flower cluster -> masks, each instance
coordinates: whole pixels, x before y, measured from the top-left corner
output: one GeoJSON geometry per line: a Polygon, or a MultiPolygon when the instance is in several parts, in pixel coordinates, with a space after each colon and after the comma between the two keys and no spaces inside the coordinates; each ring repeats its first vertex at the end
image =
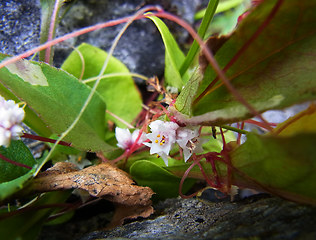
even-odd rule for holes
{"type": "Polygon", "coordinates": [[[0,96],[0,146],[3,146],[8,147],[11,139],[16,140],[22,135],[22,131],[23,129],[21,125],[20,125],[24,118],[25,113],[23,109],[19,107],[20,106],[13,101],[14,100],[10,100],[6,101],[3,97],[0,96]]]}
{"type": "Polygon", "coordinates": [[[203,142],[199,137],[199,133],[198,128],[179,127],[179,125],[173,122],[165,122],[160,120],[152,121],[149,126],[151,130],[151,133],[145,135],[152,143],[143,143],[150,148],[150,154],[157,154],[164,159],[166,165],[168,166],[168,156],[171,149],[176,142],[181,148],[182,148],[185,162],[190,158],[193,153],[198,153],[203,152],[202,146],[203,142]]]}
{"type": "MultiPolygon", "coordinates": [[[[156,154],[160,156],[168,167],[168,158],[170,151],[174,145],[174,144],[178,144],[182,149],[185,162],[190,158],[193,153],[198,153],[203,152],[202,143],[203,145],[204,141],[200,139],[199,134],[198,128],[180,127],[177,123],[171,122],[165,122],[161,120],[157,120],[150,123],[149,125],[151,132],[146,135],[142,133],[137,143],[137,147],[144,145],[150,147],[150,154],[156,154]],[[150,142],[146,142],[146,140],[150,140],[150,142]]],[[[116,128],[115,132],[116,134],[116,138],[118,142],[117,146],[121,148],[126,150],[130,149],[136,140],[139,134],[139,130],[135,130],[132,134],[128,129],[116,128]]]]}

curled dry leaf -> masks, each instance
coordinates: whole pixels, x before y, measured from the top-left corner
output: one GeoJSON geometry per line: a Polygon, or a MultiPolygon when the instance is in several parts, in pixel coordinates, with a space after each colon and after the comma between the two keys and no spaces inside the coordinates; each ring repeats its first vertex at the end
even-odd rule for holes
{"type": "Polygon", "coordinates": [[[111,221],[106,227],[104,230],[108,230],[113,228],[117,226],[123,225],[124,221],[124,220],[131,219],[136,219],[140,217],[145,218],[149,217],[154,211],[152,206],[128,206],[119,204],[115,204],[115,209],[116,209],[113,217],[111,221]]]}
{"type": "Polygon", "coordinates": [[[59,190],[74,189],[79,189],[87,191],[91,196],[103,198],[115,203],[117,203],[128,206],[147,206],[151,205],[151,196],[155,193],[148,187],[137,186],[127,173],[108,163],[103,163],[96,166],[88,167],[82,170],[77,169],[75,164],[64,162],[57,163],[51,168],[39,174],[34,180],[31,186],[33,192],[43,192],[59,190]]]}

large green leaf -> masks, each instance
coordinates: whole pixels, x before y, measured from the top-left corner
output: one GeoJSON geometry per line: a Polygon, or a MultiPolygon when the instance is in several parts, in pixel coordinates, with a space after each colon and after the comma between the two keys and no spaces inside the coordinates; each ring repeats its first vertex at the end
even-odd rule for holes
{"type": "MultiPolygon", "coordinates": [[[[57,69],[46,64],[25,60],[24,59],[0,69],[0,81],[8,88],[19,98],[26,102],[28,106],[32,108],[53,131],[54,133],[59,134],[63,132],[70,126],[77,116],[91,91],[89,87],[81,83],[74,77],[64,71],[57,69]]],[[[103,150],[109,150],[111,147],[104,142],[105,130],[104,113],[105,115],[105,103],[98,94],[95,94],[90,103],[77,124],[64,140],[72,142],[74,147],[81,149],[94,151],[103,150]]],[[[3,60],[6,56],[0,54],[0,60],[3,60]]]]}
{"type": "Polygon", "coordinates": [[[237,171],[234,171],[233,180],[240,185],[249,186],[253,184],[262,189],[275,194],[295,201],[316,204],[316,152],[316,134],[302,134],[289,137],[260,136],[252,134],[249,134],[245,143],[230,153],[232,164],[237,171]]]}
{"type": "MultiPolygon", "coordinates": [[[[0,149],[0,154],[11,160],[28,166],[31,168],[36,164],[36,162],[32,154],[22,141],[18,141],[12,140],[9,147],[5,147],[1,146],[0,149]]],[[[1,172],[0,179],[0,183],[5,182],[7,182],[19,177],[27,173],[30,169],[12,164],[12,163],[7,162],[0,158],[0,166],[1,172]]]]}
{"type": "Polygon", "coordinates": [[[183,85],[188,81],[189,77],[187,73],[182,76],[181,78],[180,69],[185,59],[185,57],[183,53],[167,27],[162,20],[154,16],[148,16],[148,18],[152,20],[155,24],[159,31],[162,37],[165,47],[165,78],[166,84],[170,86],[175,87],[180,91],[181,91],[183,85]]]}
{"type": "MultiPolygon", "coordinates": [[[[138,115],[142,108],[141,104],[142,104],[141,96],[131,76],[114,76],[102,78],[97,90],[107,104],[107,109],[129,123],[133,121],[136,116],[138,115]]],[[[84,70],[83,79],[92,78],[98,76],[103,66],[105,60],[108,54],[104,51],[98,48],[85,43],[83,43],[77,48],[84,60],[84,70]]],[[[66,60],[62,66],[62,69],[79,78],[82,71],[82,61],[79,55],[76,51],[73,51],[66,60]]],[[[111,57],[105,72],[104,74],[119,73],[129,73],[129,71],[124,64],[114,57],[111,57]]],[[[125,127],[122,123],[108,114],[107,117],[114,121],[118,126],[125,127]]],[[[88,85],[93,85],[95,81],[88,83],[88,85]]]]}
{"type": "MultiPolygon", "coordinates": [[[[314,26],[316,22],[316,2],[305,0],[298,2],[294,0],[284,1],[271,21],[228,70],[226,74],[234,86],[242,96],[260,112],[272,109],[280,109],[300,102],[316,99],[316,75],[314,58],[316,46],[316,34],[314,26]]],[[[184,116],[179,116],[180,119],[197,124],[220,124],[238,121],[252,116],[248,109],[235,99],[222,83],[218,83],[213,89],[193,105],[193,118],[187,121],[184,116]]],[[[277,2],[276,0],[265,0],[245,19],[241,23],[238,29],[216,54],[216,58],[222,69],[248,40],[265,20],[277,2]]],[[[199,96],[216,76],[213,69],[203,81],[197,94],[193,91],[191,95],[199,96]]]]}

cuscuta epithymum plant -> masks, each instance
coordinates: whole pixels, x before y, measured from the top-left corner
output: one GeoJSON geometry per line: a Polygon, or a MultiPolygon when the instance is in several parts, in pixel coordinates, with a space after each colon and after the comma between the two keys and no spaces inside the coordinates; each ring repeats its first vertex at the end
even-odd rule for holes
{"type": "MultiPolygon", "coordinates": [[[[186,83],[179,96],[168,94],[162,85],[153,80],[153,85],[158,94],[164,94],[167,100],[168,108],[162,106],[167,102],[162,100],[163,105],[155,102],[149,103],[140,114],[135,125],[142,126],[138,132],[129,133],[125,130],[117,130],[122,133],[116,136],[120,147],[124,149],[123,154],[111,160],[101,152],[97,152],[101,159],[115,163],[124,160],[127,165],[134,160],[134,165],[129,165],[131,174],[137,179],[137,173],[139,169],[135,167],[136,163],[145,164],[137,155],[148,150],[141,143],[153,148],[155,143],[159,145],[151,152],[156,153],[168,161],[168,154],[176,142],[180,145],[179,149],[171,153],[172,159],[176,159],[179,155],[182,160],[184,156],[187,163],[180,167],[171,163],[166,169],[175,175],[182,177],[179,186],[181,196],[185,197],[182,193],[182,189],[186,176],[206,180],[207,184],[226,193],[230,193],[231,185],[246,186],[252,186],[298,201],[313,203],[313,197],[308,196],[298,197],[287,188],[290,193],[283,193],[282,184],[280,193],[275,185],[265,184],[265,179],[256,178],[244,172],[243,165],[238,165],[239,162],[248,164],[242,150],[249,155],[253,154],[250,148],[258,148],[262,151],[262,155],[266,154],[263,148],[259,148],[260,144],[264,142],[268,150],[275,148],[282,139],[272,138],[265,140],[249,135],[248,139],[251,139],[259,145],[252,144],[250,140],[241,145],[240,136],[248,132],[243,130],[245,122],[257,125],[271,131],[274,125],[267,122],[263,119],[256,108],[246,100],[232,84],[230,80],[225,74],[247,51],[269,25],[282,6],[291,6],[291,4],[286,5],[282,0],[269,2],[271,7],[263,21],[230,59],[226,65],[220,67],[213,55],[202,40],[189,25],[177,17],[163,11],[159,8],[151,7],[142,9],[134,16],[89,27],[50,41],[34,49],[20,55],[1,62],[0,69],[15,62],[54,45],[69,38],[91,31],[125,22],[127,23],[116,39],[96,80],[79,114],[68,129],[62,133],[46,159],[50,157],[56,147],[71,131],[76,125],[93,97],[110,58],[120,37],[131,22],[141,18],[151,18],[157,21],[154,17],[166,18],[175,22],[187,29],[200,46],[207,60],[215,70],[217,77],[212,81],[194,98],[185,95],[189,92],[192,96],[197,94],[194,88],[198,88],[201,81],[193,78],[186,83]],[[190,113],[192,107],[196,106],[207,96],[220,87],[220,84],[224,84],[232,95],[247,109],[251,116],[259,116],[261,122],[238,117],[243,121],[234,128],[221,124],[210,124],[208,120],[204,120],[202,115],[195,116],[190,113]],[[223,146],[221,151],[208,151],[204,153],[194,152],[195,144],[197,139],[209,125],[218,125],[223,146]],[[149,132],[148,126],[155,128],[155,123],[161,126],[174,125],[174,135],[168,149],[158,148],[166,143],[166,136],[156,132],[152,129],[152,133],[149,132]],[[227,143],[222,128],[229,129],[238,132],[237,143],[227,143]],[[187,137],[182,143],[177,130],[183,129],[187,137]],[[184,103],[192,101],[192,106],[184,103]],[[149,139],[143,138],[146,132],[149,139]],[[200,83],[194,86],[194,80],[200,83]],[[193,131],[189,137],[189,130],[193,131]],[[244,163],[238,159],[245,159],[244,163]],[[126,135],[120,139],[121,134],[126,135]],[[198,134],[195,129],[198,128],[198,134]]],[[[306,115],[314,115],[311,107],[306,115]]],[[[211,131],[207,129],[207,136],[211,136],[211,131]]],[[[26,133],[25,137],[36,138],[26,133]]],[[[305,136],[304,139],[313,139],[313,137],[305,136]]],[[[289,144],[296,139],[288,139],[289,144]]],[[[40,167],[35,170],[35,174],[40,171],[40,167]]],[[[262,169],[254,169],[255,174],[262,169]]],[[[285,124],[289,129],[292,124],[285,124]]],[[[204,75],[198,73],[198,78],[204,75]]],[[[277,184],[279,179],[275,175],[277,184]]]]}
{"type": "MultiPolygon", "coordinates": [[[[228,80],[223,73],[221,69],[220,69],[210,51],[204,50],[205,48],[203,41],[199,38],[191,27],[180,19],[176,17],[162,11],[160,11],[153,15],[172,20],[182,26],[186,28],[202,47],[202,51],[204,51],[205,55],[209,62],[211,62],[220,77],[229,89],[239,101],[240,101],[255,115],[260,117],[263,121],[263,126],[266,128],[271,129],[270,125],[262,119],[261,115],[250,105],[249,105],[231,85],[228,80]]],[[[279,1],[275,7],[271,14],[249,41],[236,55],[236,56],[224,69],[224,71],[231,65],[233,64],[234,60],[238,58],[239,54],[241,54],[260,32],[264,27],[267,23],[269,21],[273,18],[273,14],[275,14],[279,6],[281,5],[282,1],[279,1]]],[[[81,32],[85,32],[98,29],[100,27],[105,27],[100,25],[89,29],[85,29],[85,30],[78,33],[68,35],[68,37],[58,39],[58,41],[54,40],[47,44],[42,46],[37,49],[17,57],[16,59],[22,58],[26,56],[31,54],[40,49],[49,48],[57,42],[66,39],[75,35],[81,34],[81,32]]],[[[133,153],[136,149],[138,139],[136,139],[135,144],[130,146],[132,147],[128,151],[127,157],[133,153]]],[[[217,79],[209,85],[209,87],[195,100],[198,101],[202,97],[204,93],[210,89],[216,82],[217,79]]],[[[214,165],[214,161],[210,160],[210,156],[206,157],[202,154],[200,159],[205,157],[208,161],[212,162],[212,165],[215,176],[216,174],[216,170],[214,165]]],[[[17,61],[15,59],[11,59],[11,60],[4,64],[3,66],[13,61],[17,61]]],[[[167,113],[167,110],[163,107],[164,113],[167,113]]],[[[24,135],[24,137],[32,137],[28,135],[24,135]]],[[[120,160],[124,154],[116,160],[120,160]]],[[[203,173],[202,167],[199,164],[199,166],[203,173]]],[[[105,25],[111,25],[110,23],[105,25]]],[[[216,160],[219,160],[218,156],[216,160]]],[[[143,125],[146,126],[147,124],[143,125]]],[[[225,143],[224,148],[225,150],[225,143]]],[[[224,142],[224,136],[223,139],[224,142]]],[[[210,181],[207,182],[210,183],[210,181]]]]}

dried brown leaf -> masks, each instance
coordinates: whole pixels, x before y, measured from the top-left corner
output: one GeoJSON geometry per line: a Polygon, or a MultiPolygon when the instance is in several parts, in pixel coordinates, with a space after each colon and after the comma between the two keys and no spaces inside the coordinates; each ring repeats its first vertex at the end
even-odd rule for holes
{"type": "Polygon", "coordinates": [[[106,228],[107,230],[119,226],[123,225],[124,221],[129,219],[130,220],[135,219],[139,217],[146,218],[153,214],[154,210],[152,206],[128,206],[119,204],[115,204],[115,212],[113,217],[110,223],[106,228]]]}
{"type": "Polygon", "coordinates": [[[143,187],[135,185],[135,182],[131,179],[127,173],[108,163],[104,163],[94,166],[88,167],[82,170],[78,170],[72,163],[62,162],[57,163],[51,168],[39,174],[34,180],[31,186],[32,190],[36,192],[43,192],[59,190],[74,189],[79,189],[88,191],[91,196],[103,198],[115,203],[130,206],[146,206],[151,205],[151,196],[155,193],[148,187],[143,187]]]}

